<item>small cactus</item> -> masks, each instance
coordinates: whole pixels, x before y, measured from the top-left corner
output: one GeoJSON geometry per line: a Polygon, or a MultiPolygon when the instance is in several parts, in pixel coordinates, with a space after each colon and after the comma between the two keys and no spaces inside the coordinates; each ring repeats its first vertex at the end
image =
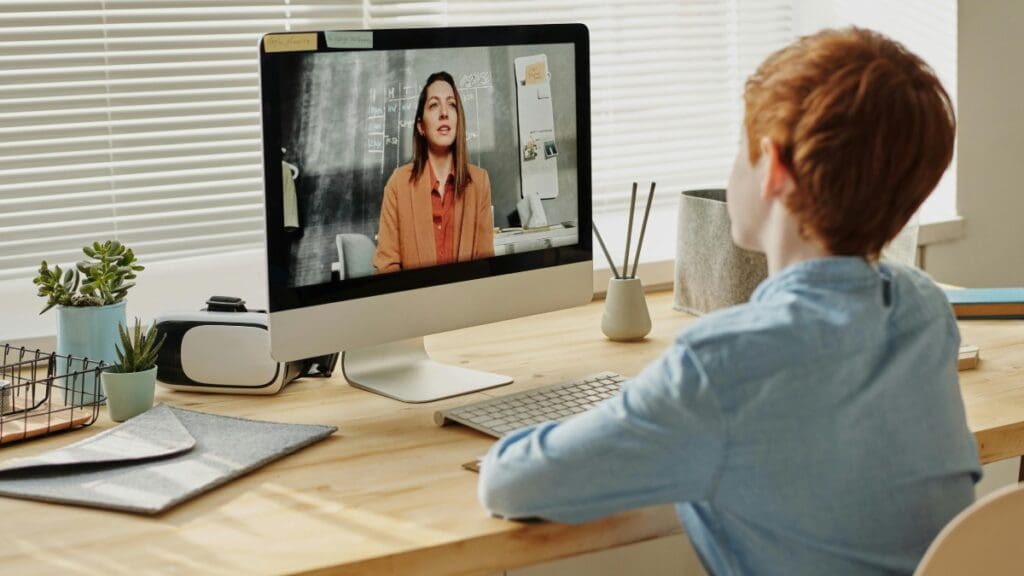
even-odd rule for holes
{"type": "Polygon", "coordinates": [[[143,372],[155,366],[158,353],[166,338],[166,334],[162,334],[158,340],[158,333],[155,326],[151,326],[144,334],[141,323],[136,317],[132,333],[125,326],[119,323],[118,328],[120,339],[120,344],[115,344],[115,350],[118,361],[110,368],[110,372],[123,373],[143,372]]]}

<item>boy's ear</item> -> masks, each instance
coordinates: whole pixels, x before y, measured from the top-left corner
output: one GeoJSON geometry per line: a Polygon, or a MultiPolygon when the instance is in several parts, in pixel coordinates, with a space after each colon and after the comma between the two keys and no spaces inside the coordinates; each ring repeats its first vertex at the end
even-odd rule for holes
{"type": "Polygon", "coordinates": [[[761,191],[762,198],[766,200],[782,198],[788,195],[795,187],[795,182],[789,170],[781,160],[778,146],[766,136],[760,140],[761,154],[764,164],[764,170],[761,191]]]}

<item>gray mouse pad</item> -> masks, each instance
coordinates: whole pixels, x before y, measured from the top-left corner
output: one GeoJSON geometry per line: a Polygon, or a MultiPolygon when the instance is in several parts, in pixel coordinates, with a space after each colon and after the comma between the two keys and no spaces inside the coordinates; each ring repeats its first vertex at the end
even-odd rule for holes
{"type": "Polygon", "coordinates": [[[335,426],[278,423],[222,416],[170,407],[161,404],[121,425],[71,445],[37,456],[12,460],[0,464],[0,495],[149,514],[159,513],[250,471],[325,438],[337,430],[335,426]]]}

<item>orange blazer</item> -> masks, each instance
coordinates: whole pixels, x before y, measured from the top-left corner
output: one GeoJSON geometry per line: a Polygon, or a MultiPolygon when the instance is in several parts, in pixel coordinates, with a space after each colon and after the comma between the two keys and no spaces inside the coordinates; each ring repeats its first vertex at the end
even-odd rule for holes
{"type": "MultiPolygon", "coordinates": [[[[425,171],[415,182],[411,182],[412,163],[396,168],[386,183],[380,216],[377,245],[373,260],[376,273],[394,272],[399,270],[431,266],[437,263],[431,198],[432,184],[429,180],[429,171],[425,171]]],[[[494,238],[490,183],[487,171],[470,164],[469,169],[470,181],[462,192],[455,192],[454,217],[454,234],[456,261],[466,261],[494,256],[494,238]]]]}

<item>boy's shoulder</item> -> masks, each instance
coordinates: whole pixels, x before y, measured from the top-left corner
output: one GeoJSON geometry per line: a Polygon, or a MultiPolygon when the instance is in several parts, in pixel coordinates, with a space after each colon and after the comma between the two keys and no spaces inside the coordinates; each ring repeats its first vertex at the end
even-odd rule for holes
{"type": "Polygon", "coordinates": [[[884,345],[882,341],[896,330],[925,330],[944,325],[955,327],[948,302],[942,291],[926,273],[914,268],[891,264],[881,264],[880,273],[891,281],[891,306],[887,310],[882,304],[881,286],[877,298],[864,293],[818,297],[811,292],[801,291],[776,293],[769,300],[752,302],[712,312],[689,326],[677,336],[678,341],[692,351],[712,376],[725,374],[731,378],[760,377],[779,371],[791,371],[793,366],[809,366],[841,361],[869,343],[884,345]]]}
{"type": "Polygon", "coordinates": [[[712,312],[690,325],[677,336],[677,341],[694,354],[711,378],[733,380],[738,377],[769,374],[792,363],[795,359],[813,352],[802,341],[813,320],[802,309],[805,304],[799,297],[788,295],[768,302],[751,302],[712,312]]]}
{"type": "Polygon", "coordinates": [[[939,297],[944,297],[942,291],[931,277],[925,272],[917,268],[900,264],[881,262],[879,266],[881,273],[887,277],[912,289],[927,301],[934,300],[939,297]]]}
{"type": "Polygon", "coordinates": [[[898,264],[880,263],[880,272],[890,280],[893,287],[893,302],[896,308],[894,323],[910,328],[933,323],[944,323],[947,328],[956,331],[955,320],[950,303],[942,290],[926,272],[916,268],[898,264]]]}
{"type": "Polygon", "coordinates": [[[768,302],[750,302],[714,311],[703,316],[680,333],[678,337],[690,347],[696,349],[714,347],[719,349],[728,348],[735,345],[737,341],[756,340],[768,338],[791,332],[800,322],[798,311],[804,304],[799,297],[788,295],[768,302]]]}
{"type": "Polygon", "coordinates": [[[679,336],[692,346],[719,344],[735,338],[758,332],[775,331],[783,328],[786,322],[780,320],[779,313],[792,307],[796,302],[748,302],[742,304],[709,312],[688,326],[679,336]]]}

